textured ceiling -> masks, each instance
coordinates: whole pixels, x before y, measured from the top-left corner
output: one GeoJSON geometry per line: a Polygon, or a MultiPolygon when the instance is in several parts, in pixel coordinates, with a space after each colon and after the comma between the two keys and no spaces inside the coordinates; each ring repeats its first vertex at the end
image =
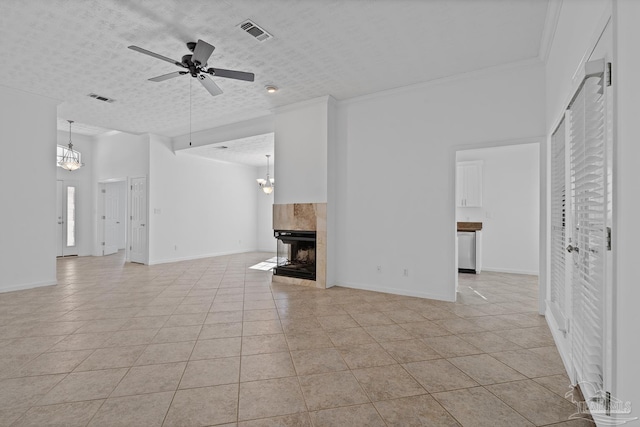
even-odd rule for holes
{"type": "MultiPolygon", "coordinates": [[[[105,133],[111,131],[111,129],[104,128],[83,123],[74,122],[71,127],[72,134],[77,134],[93,136],[105,133]]],[[[58,117],[57,122],[57,129],[67,132],[69,131],[69,126],[68,119],[58,117]]]]}
{"type": "Polygon", "coordinates": [[[274,133],[259,135],[224,142],[181,150],[182,153],[187,153],[213,159],[259,167],[266,166],[267,162],[265,155],[270,154],[270,166],[274,167],[274,133]]]}
{"type": "Polygon", "coordinates": [[[328,94],[343,99],[535,57],[539,52],[548,1],[542,0],[135,0],[0,0],[0,52],[5,60],[0,62],[0,84],[61,100],[58,117],[102,129],[175,136],[189,132],[190,89],[192,97],[192,130],[198,131],[264,113],[272,108],[328,94]],[[179,60],[187,51],[185,42],[203,39],[216,47],[208,66],[254,72],[257,80],[253,83],[214,77],[224,94],[212,98],[192,77],[184,76],[158,83],[148,82],[148,78],[176,71],[176,66],[127,49],[130,44],[179,60]],[[260,43],[237,27],[244,19],[251,19],[273,35],[273,39],[260,43]],[[115,103],[106,103],[87,97],[90,92],[115,99],[115,103]],[[266,84],[276,84],[281,91],[270,95],[263,89],[266,84]]]}

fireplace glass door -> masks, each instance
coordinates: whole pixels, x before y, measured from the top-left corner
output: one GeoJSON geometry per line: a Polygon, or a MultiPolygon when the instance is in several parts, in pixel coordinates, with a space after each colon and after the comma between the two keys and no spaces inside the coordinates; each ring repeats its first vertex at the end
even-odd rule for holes
{"type": "Polygon", "coordinates": [[[274,235],[277,239],[277,265],[274,269],[274,274],[278,275],[311,280],[315,280],[316,276],[316,231],[293,231],[275,230],[274,235]]]}

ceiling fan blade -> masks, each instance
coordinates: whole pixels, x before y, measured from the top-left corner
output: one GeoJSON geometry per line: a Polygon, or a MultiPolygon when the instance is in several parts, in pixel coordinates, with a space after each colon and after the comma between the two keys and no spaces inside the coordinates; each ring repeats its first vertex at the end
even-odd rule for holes
{"type": "Polygon", "coordinates": [[[136,46],[131,45],[133,46],[128,46],[129,49],[139,52],[167,62],[177,65],[181,67],[185,67],[180,62],[153,52],[147,50],[136,46]]]}
{"type": "Polygon", "coordinates": [[[223,93],[221,89],[217,85],[211,78],[205,75],[199,74],[198,79],[200,82],[207,90],[213,96],[219,95],[223,93]]]}
{"type": "Polygon", "coordinates": [[[156,82],[160,82],[163,81],[182,75],[187,74],[187,72],[185,71],[178,71],[174,72],[163,75],[148,79],[148,80],[156,82]]]}
{"type": "Polygon", "coordinates": [[[207,71],[208,73],[217,77],[221,77],[228,78],[253,82],[255,77],[256,76],[252,73],[239,71],[222,69],[218,68],[209,68],[207,71]]]}
{"type": "Polygon", "coordinates": [[[194,49],[191,61],[204,67],[206,65],[209,58],[214,51],[215,47],[199,39],[194,49]]]}

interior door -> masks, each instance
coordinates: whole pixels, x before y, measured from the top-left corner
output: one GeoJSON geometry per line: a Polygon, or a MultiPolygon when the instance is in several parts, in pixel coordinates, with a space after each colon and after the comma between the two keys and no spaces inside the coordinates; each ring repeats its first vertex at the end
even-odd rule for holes
{"type": "Polygon", "coordinates": [[[119,218],[118,214],[119,208],[119,195],[117,183],[108,183],[104,184],[101,184],[101,192],[103,199],[103,213],[102,218],[104,230],[104,235],[103,255],[108,255],[116,253],[118,250],[118,238],[119,218]]]}
{"type": "Polygon", "coordinates": [[[146,177],[131,178],[130,193],[130,256],[129,258],[131,262],[143,263],[147,263],[147,241],[148,237],[147,228],[147,200],[146,177]]]}

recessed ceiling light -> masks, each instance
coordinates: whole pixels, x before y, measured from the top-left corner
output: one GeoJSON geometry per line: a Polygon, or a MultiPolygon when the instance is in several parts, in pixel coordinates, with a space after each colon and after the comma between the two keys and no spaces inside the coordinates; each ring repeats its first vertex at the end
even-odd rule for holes
{"type": "Polygon", "coordinates": [[[277,87],[272,85],[267,85],[269,86],[265,86],[265,90],[266,89],[268,93],[274,93],[278,91],[278,89],[277,87]]]}

